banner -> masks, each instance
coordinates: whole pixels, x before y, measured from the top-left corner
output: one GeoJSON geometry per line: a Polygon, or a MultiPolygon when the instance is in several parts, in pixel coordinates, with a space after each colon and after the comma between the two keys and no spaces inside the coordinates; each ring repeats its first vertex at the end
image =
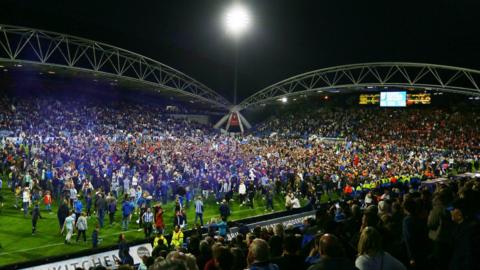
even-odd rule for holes
{"type": "MultiPolygon", "coordinates": [[[[100,266],[104,266],[110,269],[114,269],[118,266],[116,262],[119,260],[118,253],[119,249],[115,249],[110,251],[94,254],[87,256],[80,257],[62,261],[31,267],[26,268],[22,268],[22,270],[74,270],[77,266],[84,269],[88,269],[91,267],[100,266]]],[[[151,244],[143,244],[130,247],[129,252],[132,257],[133,257],[135,265],[139,264],[141,261],[141,257],[145,255],[147,256],[151,256],[152,248],[151,244]]]]}

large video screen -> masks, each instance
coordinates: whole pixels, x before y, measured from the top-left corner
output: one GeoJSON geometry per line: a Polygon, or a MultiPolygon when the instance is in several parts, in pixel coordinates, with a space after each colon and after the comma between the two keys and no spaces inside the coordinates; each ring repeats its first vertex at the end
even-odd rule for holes
{"type": "Polygon", "coordinates": [[[405,91],[401,92],[381,92],[380,95],[380,106],[383,107],[406,107],[407,95],[405,91]]]}

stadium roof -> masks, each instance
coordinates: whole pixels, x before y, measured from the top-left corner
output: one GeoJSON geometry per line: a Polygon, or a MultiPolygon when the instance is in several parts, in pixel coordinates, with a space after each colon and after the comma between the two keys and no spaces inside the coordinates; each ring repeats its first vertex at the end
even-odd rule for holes
{"type": "MultiPolygon", "coordinates": [[[[480,46],[478,36],[480,29],[476,26],[477,12],[480,2],[464,0],[458,1],[418,1],[410,0],[398,2],[373,0],[368,3],[361,1],[301,1],[279,0],[273,5],[268,1],[242,0],[244,4],[250,9],[253,17],[251,31],[241,40],[239,48],[239,101],[271,84],[308,71],[354,63],[383,62],[420,62],[470,68],[479,70],[480,46]]],[[[144,55],[181,70],[231,100],[233,81],[234,49],[233,42],[225,35],[220,23],[222,13],[229,2],[217,0],[208,2],[180,0],[166,3],[162,1],[137,2],[134,6],[128,1],[114,1],[50,2],[40,1],[28,2],[8,0],[3,2],[0,11],[0,23],[50,30],[100,41],[144,55]]]]}

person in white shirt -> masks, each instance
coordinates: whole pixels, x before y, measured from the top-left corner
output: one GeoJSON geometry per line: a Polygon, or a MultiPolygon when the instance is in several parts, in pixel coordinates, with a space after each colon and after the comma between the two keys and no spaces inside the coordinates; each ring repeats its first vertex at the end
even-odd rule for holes
{"type": "Polygon", "coordinates": [[[76,240],[77,243],[81,235],[83,235],[83,239],[85,244],[86,242],[86,232],[88,228],[87,220],[85,211],[84,211],[78,219],[76,225],[78,232],[76,240]]]}
{"type": "Polygon", "coordinates": [[[299,208],[301,207],[299,199],[294,196],[293,197],[291,201],[292,203],[292,208],[295,209],[299,208]]]}
{"type": "Polygon", "coordinates": [[[241,205],[244,205],[244,201],[246,196],[246,186],[243,180],[242,179],[239,185],[239,191],[238,189],[239,194],[239,198],[241,205]]]}
{"type": "Polygon", "coordinates": [[[65,244],[71,243],[70,242],[71,236],[72,236],[75,225],[75,214],[70,212],[70,214],[65,220],[61,233],[63,234],[64,230],[68,231],[67,232],[65,240],[65,244]]]}
{"type": "Polygon", "coordinates": [[[24,216],[27,216],[28,212],[28,210],[30,203],[30,191],[29,187],[25,187],[23,192],[22,194],[22,198],[23,206],[24,216]]]}
{"type": "Polygon", "coordinates": [[[372,195],[370,190],[366,195],[364,199],[364,203],[366,207],[372,204],[373,200],[372,195]]]}

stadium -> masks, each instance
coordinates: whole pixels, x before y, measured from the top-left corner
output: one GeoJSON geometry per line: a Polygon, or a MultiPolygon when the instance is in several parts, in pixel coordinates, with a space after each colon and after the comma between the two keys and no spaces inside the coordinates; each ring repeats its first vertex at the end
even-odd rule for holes
{"type": "MultiPolygon", "coordinates": [[[[344,5],[280,1],[277,7],[253,1],[228,1],[206,4],[184,2],[129,5],[118,4],[118,14],[136,13],[137,26],[103,10],[112,7],[105,3],[92,10],[90,5],[9,3],[0,12],[0,269],[142,269],[214,270],[269,269],[273,270],[366,269],[478,269],[480,254],[480,70],[475,42],[469,39],[474,9],[473,4],[445,3],[430,18],[451,16],[452,9],[462,10],[461,31],[445,34],[454,44],[410,45],[406,39],[395,45],[373,42],[370,38],[387,29],[397,29],[383,38],[390,41],[407,26],[420,25],[421,30],[430,29],[430,19],[401,23],[389,21],[383,28],[366,30],[360,40],[369,46],[353,49],[350,42],[360,37],[344,28],[353,21],[330,21],[343,13],[344,5]],[[199,28],[224,23],[227,33],[200,32],[199,28]],[[161,19],[165,29],[153,31],[152,19],[161,19]],[[181,21],[174,13],[182,10],[190,20],[181,21]],[[334,38],[339,28],[352,36],[334,38]],[[353,55],[349,50],[373,56],[369,57],[353,55]],[[157,18],[156,8],[167,15],[157,18]]],[[[346,8],[400,19],[407,7],[382,5],[371,9],[353,2],[346,8]]],[[[365,27],[379,24],[375,19],[348,14],[365,27]]],[[[430,8],[422,5],[413,14],[422,14],[430,8]]],[[[411,37],[438,33],[412,32],[411,37]]]]}

